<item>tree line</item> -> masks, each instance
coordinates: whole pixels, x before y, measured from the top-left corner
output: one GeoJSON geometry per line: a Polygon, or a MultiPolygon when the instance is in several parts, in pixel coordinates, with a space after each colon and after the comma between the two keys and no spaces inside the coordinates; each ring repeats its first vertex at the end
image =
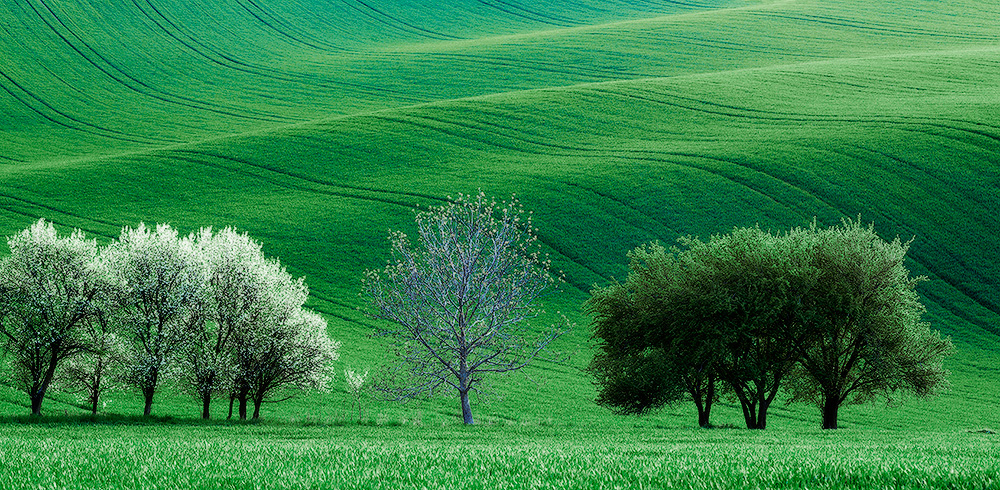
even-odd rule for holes
{"type": "Polygon", "coordinates": [[[768,409],[783,389],[792,401],[810,402],[820,408],[823,429],[836,429],[839,409],[844,403],[860,403],[906,391],[922,397],[934,394],[947,386],[942,360],[953,351],[953,344],[920,319],[925,310],[915,289],[926,277],[911,277],[904,262],[909,243],[885,240],[859,221],[845,220],[841,225],[823,229],[815,225],[778,234],[755,228],[736,228],[729,234],[713,236],[707,241],[686,237],[670,250],[654,242],[629,252],[629,272],[625,282],[595,289],[585,307],[593,317],[599,350],[589,367],[599,386],[598,402],[620,413],[639,414],[689,397],[697,407],[699,426],[709,426],[712,403],[725,395],[739,402],[748,429],[765,429],[768,409]]]}
{"type": "Polygon", "coordinates": [[[259,418],[261,403],[288,388],[325,389],[332,378],[330,362],[336,359],[339,343],[329,339],[323,317],[303,307],[309,293],[302,279],[293,279],[276,259],[265,258],[258,242],[229,228],[217,232],[207,228],[185,237],[167,225],[127,227],[108,246],[100,246],[78,230],[61,237],[52,224],[42,219],[8,239],[10,255],[0,260],[0,337],[8,357],[8,372],[14,387],[28,395],[32,415],[40,415],[45,394],[52,387],[84,395],[93,413],[97,412],[102,394],[111,389],[130,389],[144,397],[144,415],[150,416],[155,394],[169,382],[202,404],[202,418],[209,418],[212,399],[228,396],[230,418],[237,401],[241,420],[247,418],[248,404],[253,404],[253,418],[259,418]]]}
{"type": "MultiPolygon", "coordinates": [[[[847,219],[838,226],[794,228],[784,234],[743,227],[705,241],[685,236],[670,250],[655,242],[629,252],[629,272],[625,281],[594,289],[583,308],[591,317],[598,348],[589,367],[598,387],[597,402],[621,414],[641,414],[681,400],[694,401],[700,426],[709,426],[712,406],[722,397],[738,401],[749,429],[766,429],[768,410],[779,394],[818,406],[824,428],[836,428],[839,407],[905,392],[927,397],[947,387],[943,361],[954,345],[921,319],[924,310],[915,287],[927,278],[911,276],[904,263],[909,243],[882,240],[871,227],[847,219]]],[[[100,396],[113,382],[130,387],[145,398],[144,414],[149,415],[155,394],[168,378],[202,405],[203,418],[216,397],[228,397],[230,418],[236,401],[244,419],[251,402],[257,419],[261,403],[284,388],[323,389],[329,386],[339,344],[327,338],[325,320],[302,306],[309,294],[301,278],[294,281],[277,260],[264,257],[259,243],[229,228],[216,232],[207,228],[183,238],[168,226],[125,228],[118,239],[102,248],[78,231],[60,238],[51,224],[41,220],[7,240],[12,254],[0,261],[0,337],[10,354],[15,385],[29,395],[36,416],[50,383],[85,394],[96,413],[100,396]]],[[[538,328],[528,324],[539,312],[538,300],[559,281],[540,245],[531,215],[516,199],[498,202],[480,191],[416,213],[416,239],[397,231],[390,234],[390,258],[383,269],[366,271],[363,281],[369,316],[379,321],[373,334],[388,338],[392,361],[370,382],[385,399],[397,400],[443,393],[458,396],[465,424],[473,424],[470,393],[487,394],[486,378],[522,368],[547,353],[549,345],[567,330],[567,324],[538,328]]],[[[366,376],[350,373],[347,379],[361,411],[360,396],[366,376]]]]}

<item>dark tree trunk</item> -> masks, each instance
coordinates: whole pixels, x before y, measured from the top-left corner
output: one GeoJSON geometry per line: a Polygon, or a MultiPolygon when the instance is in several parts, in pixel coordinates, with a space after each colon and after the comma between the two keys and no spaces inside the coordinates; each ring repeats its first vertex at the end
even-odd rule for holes
{"type": "Polygon", "coordinates": [[[757,418],[757,425],[756,429],[762,430],[766,429],[766,421],[768,404],[762,404],[759,410],[757,418]]]}
{"type": "Polygon", "coordinates": [[[239,416],[240,420],[247,420],[247,409],[248,403],[247,394],[242,393],[237,396],[239,403],[239,416]]]}
{"type": "Polygon", "coordinates": [[[153,403],[153,399],[155,391],[156,390],[148,388],[143,390],[143,393],[145,402],[143,416],[148,418],[151,414],[151,408],[153,403]]]}
{"type": "Polygon", "coordinates": [[[229,409],[227,419],[228,420],[232,419],[234,406],[234,402],[237,396],[233,393],[230,394],[230,398],[229,409]]]}
{"type": "Polygon", "coordinates": [[[98,411],[100,392],[101,394],[101,386],[102,374],[104,370],[104,361],[99,360],[95,370],[95,374],[93,386],[90,396],[90,400],[92,404],[92,416],[96,416],[98,411]]]}
{"type": "Polygon", "coordinates": [[[468,391],[461,391],[460,394],[464,424],[469,425],[474,424],[471,408],[468,395],[468,391]]]}
{"type": "Polygon", "coordinates": [[[758,429],[756,407],[750,406],[744,403],[742,407],[743,408],[744,416],[747,429],[758,429]]]}
{"type": "Polygon", "coordinates": [[[203,394],[202,397],[203,410],[202,411],[202,419],[210,419],[210,413],[211,393],[207,394],[203,394]]]}
{"type": "Polygon", "coordinates": [[[823,429],[838,429],[838,412],[840,403],[838,397],[825,396],[822,408],[822,419],[823,429]]]}
{"type": "Polygon", "coordinates": [[[41,387],[36,390],[32,390],[30,397],[31,407],[31,412],[32,416],[40,416],[41,414],[40,410],[43,398],[44,398],[44,391],[41,387]]]}
{"type": "Polygon", "coordinates": [[[254,409],[252,419],[256,420],[260,418],[260,408],[263,401],[263,397],[259,398],[255,396],[253,399],[254,409]]]}
{"type": "Polygon", "coordinates": [[[700,396],[696,399],[696,403],[698,411],[698,419],[699,427],[707,428],[711,426],[710,421],[710,414],[715,395],[715,381],[714,377],[709,380],[707,389],[703,401],[700,396]]]}
{"type": "Polygon", "coordinates": [[[463,420],[464,424],[469,425],[474,424],[468,393],[471,388],[472,378],[467,366],[465,354],[460,354],[459,379],[459,392],[461,401],[463,420]]]}

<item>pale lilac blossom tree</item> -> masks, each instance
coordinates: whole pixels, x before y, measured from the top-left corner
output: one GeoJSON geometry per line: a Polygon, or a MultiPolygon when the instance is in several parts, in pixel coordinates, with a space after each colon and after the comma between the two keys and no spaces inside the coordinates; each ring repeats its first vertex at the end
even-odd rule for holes
{"type": "Polygon", "coordinates": [[[544,290],[554,284],[555,278],[549,273],[550,261],[541,254],[531,217],[517,200],[499,203],[481,192],[474,196],[461,195],[451,203],[416,214],[417,241],[414,245],[405,234],[397,231],[390,236],[392,258],[382,271],[368,270],[365,277],[365,290],[372,306],[371,317],[387,321],[376,328],[376,335],[390,337],[399,363],[390,367],[386,376],[379,377],[378,389],[396,400],[434,393],[445,387],[452,389],[460,398],[464,424],[474,423],[469,398],[470,392],[479,392],[481,382],[489,375],[518,370],[536,358],[564,329],[556,326],[540,330],[530,328],[527,321],[539,313],[537,301],[544,290]]]}

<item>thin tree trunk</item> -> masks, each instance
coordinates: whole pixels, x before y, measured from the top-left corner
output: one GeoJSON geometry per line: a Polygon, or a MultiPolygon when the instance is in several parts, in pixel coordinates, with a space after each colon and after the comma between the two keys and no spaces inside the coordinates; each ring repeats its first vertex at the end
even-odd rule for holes
{"type": "Polygon", "coordinates": [[[469,425],[474,424],[471,408],[468,395],[468,391],[461,391],[460,394],[464,424],[469,425]]]}
{"type": "Polygon", "coordinates": [[[207,393],[202,395],[202,401],[203,405],[202,416],[203,419],[210,419],[210,413],[211,393],[207,393]]]}
{"type": "Polygon", "coordinates": [[[770,400],[766,396],[763,390],[759,390],[759,397],[757,405],[758,406],[757,423],[756,428],[760,430],[766,429],[766,422],[767,410],[770,404],[770,400]]]}
{"type": "Polygon", "coordinates": [[[36,390],[32,390],[30,396],[31,408],[31,412],[32,416],[40,416],[41,414],[40,410],[43,398],[44,398],[44,390],[40,388],[36,390]]]}
{"type": "Polygon", "coordinates": [[[699,427],[706,428],[710,427],[710,415],[715,393],[715,382],[714,377],[709,380],[706,396],[703,403],[699,402],[698,407],[699,427]]]}
{"type": "Polygon", "coordinates": [[[758,425],[756,403],[752,403],[748,397],[740,390],[737,390],[737,398],[739,399],[745,420],[747,429],[757,429],[758,425]]]}
{"type": "Polygon", "coordinates": [[[259,398],[255,396],[253,399],[254,409],[252,419],[256,420],[260,418],[260,408],[263,401],[263,397],[259,397],[259,398]]]}
{"type": "Polygon", "coordinates": [[[247,398],[248,398],[246,393],[240,393],[237,397],[239,401],[239,416],[240,420],[247,420],[247,410],[248,402],[247,398]]]}
{"type": "Polygon", "coordinates": [[[101,394],[101,382],[102,376],[101,374],[104,370],[104,365],[103,361],[99,360],[96,367],[95,372],[94,385],[91,391],[90,401],[92,402],[92,415],[96,416],[98,411],[100,392],[101,394]]]}
{"type": "Polygon", "coordinates": [[[228,413],[227,420],[231,420],[233,415],[234,403],[236,397],[235,393],[231,393],[230,396],[229,410],[228,413]]]}
{"type": "Polygon", "coordinates": [[[463,420],[464,424],[469,425],[474,424],[471,408],[469,401],[468,393],[471,387],[471,374],[468,370],[466,360],[467,352],[464,351],[459,354],[459,392],[461,401],[463,420]]]}
{"type": "Polygon", "coordinates": [[[49,361],[49,364],[39,384],[37,384],[33,387],[31,397],[31,408],[33,416],[41,416],[41,406],[44,399],[45,393],[53,378],[57,363],[55,353],[53,353],[49,361]]]}
{"type": "Polygon", "coordinates": [[[148,418],[151,414],[151,407],[153,403],[153,399],[155,391],[152,389],[143,389],[145,402],[143,416],[148,418]]]}
{"type": "Polygon", "coordinates": [[[762,404],[759,408],[757,419],[757,425],[756,429],[762,430],[766,429],[766,424],[767,410],[768,406],[766,404],[762,404]]]}

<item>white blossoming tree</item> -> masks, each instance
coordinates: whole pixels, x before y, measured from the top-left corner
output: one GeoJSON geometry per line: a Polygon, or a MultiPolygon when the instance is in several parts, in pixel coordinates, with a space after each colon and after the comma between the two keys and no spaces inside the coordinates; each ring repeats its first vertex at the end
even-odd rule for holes
{"type": "Polygon", "coordinates": [[[135,228],[124,228],[119,238],[105,249],[109,271],[118,287],[115,296],[120,306],[118,322],[121,326],[121,337],[126,346],[122,360],[125,382],[142,392],[145,401],[143,415],[150,416],[155,392],[191,338],[191,329],[200,321],[207,284],[207,274],[192,237],[179,237],[177,231],[165,224],[156,225],[155,231],[142,224],[135,228]]]}
{"type": "Polygon", "coordinates": [[[254,418],[259,418],[261,404],[275,396],[283,388],[326,388],[332,375],[329,364],[337,358],[338,343],[329,339],[323,318],[303,308],[309,293],[302,279],[294,280],[277,260],[265,258],[258,242],[229,228],[216,233],[204,228],[198,235],[197,244],[204,254],[209,270],[207,321],[202,324],[188,353],[187,374],[189,389],[201,396],[203,402],[203,417],[207,417],[209,403],[213,393],[224,392],[230,394],[230,418],[234,402],[239,400],[239,417],[245,420],[249,401],[254,403],[254,418]]]}
{"type": "Polygon", "coordinates": [[[531,218],[516,200],[499,204],[481,192],[475,196],[460,195],[454,202],[416,214],[418,237],[414,245],[402,231],[390,235],[392,258],[383,271],[366,271],[365,289],[373,309],[371,316],[388,322],[376,330],[377,335],[390,337],[399,360],[379,382],[378,389],[398,399],[434,393],[443,387],[450,387],[460,398],[464,423],[474,423],[468,393],[478,390],[483,377],[520,369],[538,356],[563,330],[554,326],[544,331],[536,331],[528,327],[527,320],[537,315],[537,299],[555,280],[548,271],[550,263],[540,253],[531,218]]]}
{"type": "Polygon", "coordinates": [[[280,390],[294,389],[328,391],[333,378],[332,364],[338,357],[339,342],[331,341],[326,333],[327,323],[320,315],[299,307],[284,321],[266,325],[243,336],[237,359],[238,372],[245,377],[249,388],[249,395],[254,407],[252,418],[258,420],[262,403],[269,399],[280,401],[289,398],[293,395],[272,399],[280,390]]]}
{"type": "Polygon", "coordinates": [[[344,371],[347,390],[358,410],[358,423],[361,424],[363,419],[363,398],[372,386],[368,378],[369,371],[367,369],[362,373],[356,372],[349,368],[344,371]]]}
{"type": "Polygon", "coordinates": [[[89,343],[81,330],[97,311],[96,298],[106,283],[95,265],[98,247],[95,241],[86,239],[83,232],[75,230],[68,236],[60,237],[52,224],[41,219],[28,228],[7,239],[11,254],[0,261],[0,338],[11,357],[15,386],[29,394],[32,415],[40,415],[42,402],[59,366],[65,361],[86,351],[89,343]]]}
{"type": "Polygon", "coordinates": [[[82,339],[87,347],[79,355],[66,359],[57,372],[53,383],[59,390],[73,394],[82,395],[83,401],[91,410],[92,415],[96,415],[100,406],[102,396],[113,390],[120,389],[123,376],[121,360],[127,348],[115,330],[112,320],[116,308],[108,299],[107,294],[103,296],[95,314],[83,326],[81,332],[82,339]]]}

